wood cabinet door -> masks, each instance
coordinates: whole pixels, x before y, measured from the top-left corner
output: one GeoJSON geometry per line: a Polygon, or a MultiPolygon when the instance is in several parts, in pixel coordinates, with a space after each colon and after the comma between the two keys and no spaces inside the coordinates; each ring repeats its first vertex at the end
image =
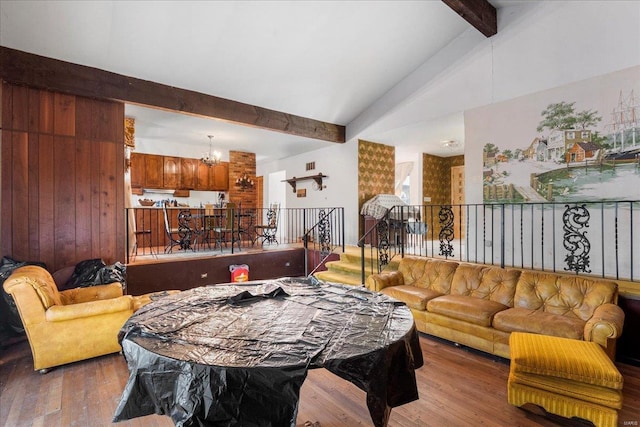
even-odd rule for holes
{"type": "Polygon", "coordinates": [[[180,183],[178,188],[183,189],[196,189],[197,180],[198,174],[198,165],[199,161],[197,159],[185,158],[181,158],[180,167],[180,183]]]}
{"type": "Polygon", "coordinates": [[[210,171],[210,167],[202,163],[198,162],[197,168],[196,177],[195,189],[201,191],[205,191],[209,190],[209,177],[210,171]]]}
{"type": "Polygon", "coordinates": [[[179,187],[180,181],[180,157],[175,157],[163,156],[163,184],[164,188],[171,189],[175,189],[179,187]]]}
{"type": "Polygon", "coordinates": [[[145,164],[145,171],[144,188],[154,188],[156,189],[163,188],[163,170],[164,166],[163,161],[163,156],[156,155],[152,155],[144,154],[145,164]]]}
{"type": "Polygon", "coordinates": [[[227,161],[211,167],[211,173],[209,177],[210,182],[209,183],[210,189],[214,191],[228,191],[229,187],[228,164],[227,161]]]}
{"type": "Polygon", "coordinates": [[[136,153],[131,153],[130,158],[130,170],[131,184],[132,188],[140,188],[144,187],[145,171],[145,161],[144,154],[136,153]]]}

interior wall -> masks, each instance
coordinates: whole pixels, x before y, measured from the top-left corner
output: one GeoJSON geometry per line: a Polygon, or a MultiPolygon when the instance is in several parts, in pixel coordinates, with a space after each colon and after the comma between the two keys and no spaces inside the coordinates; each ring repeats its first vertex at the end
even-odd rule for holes
{"type": "MultiPolygon", "coordinates": [[[[451,203],[451,167],[464,165],[464,156],[441,157],[422,153],[422,196],[432,198],[427,202],[422,203],[426,205],[446,205],[451,203]]],[[[440,230],[437,216],[439,211],[435,210],[426,209],[424,221],[434,226],[433,235],[438,236],[440,230]],[[435,218],[431,218],[432,214],[435,218]]]]}
{"type": "Polygon", "coordinates": [[[256,174],[264,176],[266,189],[269,185],[266,181],[271,179],[270,172],[284,170],[287,178],[300,177],[322,173],[328,177],[323,180],[324,189],[320,190],[314,189],[312,180],[301,181],[298,184],[298,188],[306,189],[306,197],[298,198],[288,183],[283,183],[285,187],[286,206],[292,208],[344,207],[345,229],[345,240],[347,244],[356,244],[358,237],[358,200],[355,196],[358,192],[357,172],[358,168],[357,141],[351,141],[343,144],[333,143],[327,143],[327,148],[317,150],[268,163],[258,164],[256,174]],[[311,162],[315,162],[315,169],[307,171],[305,165],[311,162]]]}
{"type": "Polygon", "coordinates": [[[2,217],[1,254],[19,260],[44,262],[52,272],[85,259],[101,258],[108,264],[118,261],[124,262],[125,253],[124,178],[124,106],[120,103],[90,99],[2,83],[2,112],[0,125],[2,132],[2,188],[0,197],[2,217]]]}
{"type": "Polygon", "coordinates": [[[256,187],[247,187],[243,189],[235,184],[236,179],[240,178],[246,173],[248,178],[255,180],[256,174],[256,158],[255,153],[242,152],[236,151],[229,151],[229,201],[234,202],[239,206],[240,203],[242,208],[256,208],[256,187]]]}

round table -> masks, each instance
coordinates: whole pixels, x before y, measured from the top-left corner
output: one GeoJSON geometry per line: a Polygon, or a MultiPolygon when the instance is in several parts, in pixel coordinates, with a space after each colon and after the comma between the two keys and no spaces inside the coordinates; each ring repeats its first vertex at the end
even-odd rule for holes
{"type": "Polygon", "coordinates": [[[119,338],[131,373],[114,417],[114,422],[155,413],[170,416],[176,425],[191,426],[295,426],[300,390],[308,369],[322,367],[351,382],[367,393],[367,405],[375,426],[386,426],[391,408],[418,399],[414,370],[423,364],[417,332],[411,312],[403,303],[364,288],[326,283],[313,278],[225,284],[197,288],[161,298],[136,312],[123,327],[119,338]]]}

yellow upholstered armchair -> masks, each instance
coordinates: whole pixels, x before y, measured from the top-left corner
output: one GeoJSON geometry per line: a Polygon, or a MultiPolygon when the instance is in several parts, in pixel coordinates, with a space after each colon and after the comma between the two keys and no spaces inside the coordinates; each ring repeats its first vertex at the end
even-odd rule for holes
{"type": "Polygon", "coordinates": [[[21,318],[32,352],[35,370],[45,373],[52,367],[111,353],[122,350],[118,342],[118,332],[125,322],[134,313],[135,303],[133,296],[123,294],[122,285],[118,283],[58,291],[53,278],[49,272],[40,266],[28,265],[16,269],[3,284],[5,291],[12,296],[21,318]]]}

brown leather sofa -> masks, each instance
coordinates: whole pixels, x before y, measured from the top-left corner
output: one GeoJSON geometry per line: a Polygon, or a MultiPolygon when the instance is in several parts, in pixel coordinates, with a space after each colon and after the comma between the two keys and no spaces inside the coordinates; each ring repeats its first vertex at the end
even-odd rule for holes
{"type": "Polygon", "coordinates": [[[509,359],[509,335],[515,331],[548,335],[596,342],[602,346],[612,360],[615,355],[615,344],[622,332],[624,313],[617,305],[618,285],[610,280],[552,273],[464,263],[421,257],[406,257],[401,260],[397,271],[374,274],[366,279],[366,288],[381,292],[406,303],[413,313],[418,330],[454,342],[509,359]]]}
{"type": "Polygon", "coordinates": [[[122,285],[118,283],[65,290],[59,292],[50,273],[42,267],[31,265],[17,268],[3,284],[5,291],[12,296],[17,307],[32,351],[35,370],[46,372],[48,368],[111,353],[121,351],[117,338],[120,329],[137,307],[146,302],[129,295],[123,295],[122,285]]]}

